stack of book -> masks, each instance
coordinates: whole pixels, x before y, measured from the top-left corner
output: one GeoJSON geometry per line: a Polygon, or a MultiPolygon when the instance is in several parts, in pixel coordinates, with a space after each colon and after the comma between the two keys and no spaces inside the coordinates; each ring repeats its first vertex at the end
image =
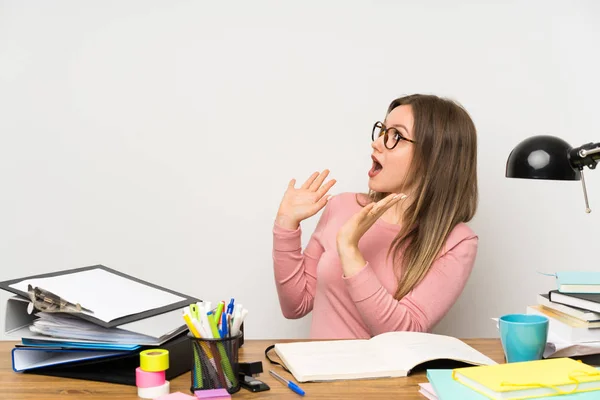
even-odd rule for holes
{"type": "Polygon", "coordinates": [[[589,365],[567,358],[556,358],[536,361],[469,367],[453,369],[427,369],[427,377],[430,382],[420,384],[419,393],[431,400],[469,400],[506,399],[545,398],[583,400],[600,399],[600,371],[589,365]]]}
{"type": "Polygon", "coordinates": [[[557,289],[537,296],[537,304],[527,307],[527,313],[546,316],[549,320],[549,335],[547,347],[544,356],[548,358],[555,357],[589,356],[597,356],[593,362],[594,357],[585,360],[596,365],[600,364],[600,272],[587,272],[569,271],[556,273],[557,289]]]}
{"type": "Polygon", "coordinates": [[[527,313],[546,316],[549,320],[549,333],[544,360],[520,363],[515,363],[451,370],[447,369],[427,370],[428,382],[419,384],[419,393],[429,400],[459,400],[509,399],[537,397],[546,397],[560,399],[600,399],[600,370],[593,368],[600,366],[600,272],[573,272],[560,272],[555,275],[557,282],[557,289],[537,296],[537,304],[527,307],[527,313]],[[572,377],[582,378],[579,384],[573,382],[572,377]],[[565,372],[560,376],[553,373],[561,369],[565,372]],[[552,388],[559,388],[562,393],[554,392],[552,388]],[[505,385],[510,381],[514,381],[514,385],[505,385]]]}
{"type": "Polygon", "coordinates": [[[5,333],[20,340],[12,351],[12,367],[15,372],[67,377],[135,385],[135,370],[139,363],[139,353],[150,348],[162,348],[169,352],[171,360],[166,379],[171,379],[190,370],[193,361],[190,342],[186,335],[188,330],[182,318],[182,308],[199,300],[132,277],[101,265],[92,266],[0,282],[0,288],[15,294],[6,303],[5,333]]]}

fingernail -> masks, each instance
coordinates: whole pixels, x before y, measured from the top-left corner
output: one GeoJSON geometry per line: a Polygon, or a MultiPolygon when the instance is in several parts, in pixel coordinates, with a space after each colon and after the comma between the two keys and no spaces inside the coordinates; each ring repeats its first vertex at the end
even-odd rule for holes
{"type": "Polygon", "coordinates": [[[327,202],[334,196],[331,195],[329,195],[326,200],[327,202]]]}

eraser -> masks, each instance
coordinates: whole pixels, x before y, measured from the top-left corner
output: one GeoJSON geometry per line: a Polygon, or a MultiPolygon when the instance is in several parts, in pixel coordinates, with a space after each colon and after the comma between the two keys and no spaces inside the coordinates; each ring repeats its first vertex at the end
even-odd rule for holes
{"type": "Polygon", "coordinates": [[[231,399],[231,395],[227,391],[226,389],[210,389],[206,390],[196,390],[194,393],[198,399],[207,400],[220,400],[231,399]]]}

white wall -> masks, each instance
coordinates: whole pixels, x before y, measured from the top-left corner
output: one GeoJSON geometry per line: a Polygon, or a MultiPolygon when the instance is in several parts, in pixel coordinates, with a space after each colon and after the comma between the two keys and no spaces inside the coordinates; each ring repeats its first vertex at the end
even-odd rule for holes
{"type": "MultiPolygon", "coordinates": [[[[524,311],[538,293],[554,288],[553,279],[537,275],[535,270],[598,269],[591,253],[599,239],[592,226],[600,221],[600,172],[590,171],[587,178],[593,214],[585,214],[580,183],[524,181],[503,178],[507,154],[521,140],[533,134],[555,134],[575,145],[600,140],[600,121],[597,117],[600,62],[600,3],[592,1],[413,2],[387,1],[219,2],[197,1],[12,1],[0,1],[0,269],[0,280],[99,263],[213,302],[233,296],[250,309],[246,330],[249,338],[303,337],[308,334],[309,318],[292,322],[281,317],[272,276],[271,249],[273,218],[289,178],[303,179],[316,169],[330,168],[339,182],[334,192],[366,190],[372,121],[383,117],[389,100],[412,92],[433,93],[458,99],[471,112],[479,131],[480,208],[472,226],[481,238],[476,268],[460,300],[436,331],[463,337],[496,336],[491,318],[503,313],[524,311]]],[[[306,241],[317,220],[313,219],[304,223],[306,241]]]]}

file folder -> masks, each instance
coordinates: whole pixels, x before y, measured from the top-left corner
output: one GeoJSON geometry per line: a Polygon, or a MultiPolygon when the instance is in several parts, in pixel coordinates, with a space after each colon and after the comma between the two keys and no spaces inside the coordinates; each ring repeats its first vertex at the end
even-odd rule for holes
{"type": "MultiPolygon", "coordinates": [[[[8,335],[17,335],[23,341],[12,352],[13,370],[18,372],[123,384],[135,386],[135,370],[140,364],[139,353],[150,348],[161,348],[169,351],[170,366],[166,373],[167,379],[172,379],[190,370],[193,362],[193,354],[190,342],[186,335],[188,330],[181,316],[181,309],[201,300],[141,280],[101,265],[96,265],[0,282],[0,288],[16,294],[6,302],[6,314],[5,331],[8,335]],[[40,287],[71,302],[79,303],[94,313],[44,313],[37,316],[38,311],[28,312],[31,301],[27,292],[28,285],[40,287]],[[63,338],[32,332],[30,328],[38,318],[42,321],[52,321],[51,329],[65,330],[63,338]],[[137,342],[120,341],[122,330],[144,337],[145,341],[137,342]],[[82,336],[88,333],[87,328],[93,328],[98,336],[95,340],[73,339],[70,334],[82,336]],[[71,333],[65,329],[69,324],[83,329],[71,333]],[[114,309],[113,304],[135,303],[121,309],[114,309]],[[103,287],[98,282],[116,282],[116,286],[103,287]],[[104,307],[104,314],[94,312],[94,308],[99,305],[104,307]],[[89,281],[91,275],[100,276],[104,279],[89,281]],[[131,292],[114,288],[132,287],[131,292]],[[128,312],[138,306],[139,312],[128,312]],[[50,320],[44,319],[43,315],[54,317],[50,320]],[[109,302],[105,304],[100,303],[108,297],[109,302]],[[103,333],[114,333],[114,337],[108,336],[103,333]],[[58,320],[61,316],[70,320],[58,320]],[[36,345],[37,341],[42,341],[41,345],[36,345]],[[144,309],[147,304],[154,305],[144,309]]],[[[35,323],[36,330],[43,326],[35,323]]]]}
{"type": "Polygon", "coordinates": [[[42,339],[32,339],[22,338],[22,344],[17,344],[16,347],[30,347],[49,348],[72,349],[104,350],[121,351],[134,351],[141,347],[140,345],[130,345],[116,344],[97,342],[93,343],[83,342],[77,342],[63,341],[59,342],[42,339]]]}
{"type": "MultiPolygon", "coordinates": [[[[37,368],[23,371],[22,373],[96,381],[135,386],[135,370],[140,364],[139,352],[152,347],[143,347],[137,350],[118,355],[84,360],[80,360],[74,363],[68,363],[37,368]]],[[[186,334],[182,334],[165,343],[159,347],[169,351],[169,368],[166,372],[166,379],[171,380],[189,371],[193,362],[193,355],[191,343],[186,334]]]]}
{"type": "Polygon", "coordinates": [[[66,349],[60,348],[51,348],[45,347],[41,348],[33,347],[14,347],[11,353],[12,365],[13,371],[18,372],[51,366],[73,363],[79,361],[96,359],[121,355],[128,352],[121,351],[107,350],[66,349]]]}
{"type": "MultiPolygon", "coordinates": [[[[80,290],[80,295],[89,297],[88,302],[97,302],[93,304],[85,304],[83,299],[70,299],[62,293],[54,291],[54,295],[63,296],[72,302],[81,302],[82,306],[93,309],[95,305],[104,301],[111,301],[121,305],[125,305],[136,300],[130,293],[124,293],[101,287],[95,282],[86,282],[81,280],[87,275],[94,273],[100,274],[104,277],[110,278],[114,282],[129,284],[139,290],[152,291],[157,294],[179,299],[178,300],[162,306],[148,309],[106,321],[96,316],[85,313],[75,314],[80,318],[106,328],[117,327],[182,308],[198,301],[195,297],[189,296],[139,279],[107,267],[103,265],[90,266],[42,274],[0,282],[0,289],[13,293],[25,299],[29,299],[29,294],[17,285],[26,286],[26,282],[45,282],[49,285],[53,285],[52,278],[60,278],[62,285],[74,290],[81,285],[90,285],[89,288],[85,287],[80,290]]],[[[53,291],[50,287],[42,287],[47,290],[53,291]]],[[[109,307],[115,309],[119,307],[109,307]]]]}
{"type": "MultiPolygon", "coordinates": [[[[167,313],[154,316],[117,327],[126,331],[147,336],[146,340],[139,342],[121,342],[115,344],[158,346],[175,336],[188,330],[181,316],[181,310],[177,309],[167,313]]],[[[15,295],[7,300],[6,307],[5,334],[9,336],[13,336],[19,339],[23,339],[53,341],[58,343],[68,341],[78,343],[90,343],[90,340],[82,340],[70,338],[52,337],[32,332],[29,328],[37,317],[27,312],[28,300],[15,295]]]]}
{"type": "MultiPolygon", "coordinates": [[[[42,339],[59,342],[67,340],[77,342],[104,341],[100,338],[83,340],[66,337],[53,337],[31,332],[30,327],[37,318],[34,314],[29,314],[27,308],[30,303],[27,293],[15,288],[15,284],[53,277],[65,277],[76,280],[81,278],[81,273],[97,271],[125,282],[133,282],[137,287],[146,288],[175,296],[181,299],[171,304],[118,318],[107,322],[90,315],[83,313],[69,314],[104,328],[117,328],[134,334],[146,336],[141,340],[130,342],[120,342],[123,344],[157,346],[188,329],[181,317],[181,309],[200,300],[194,297],[182,294],[138,279],[101,265],[92,266],[27,277],[0,282],[0,288],[18,295],[9,298],[6,304],[6,311],[5,334],[28,339],[42,339]]],[[[98,287],[97,282],[93,282],[88,291],[95,289],[96,293],[92,293],[91,298],[111,295],[116,302],[122,302],[133,301],[128,293],[104,293],[105,288],[98,287]]],[[[77,283],[86,285],[87,281],[77,283]]],[[[61,297],[61,292],[55,294],[61,297]]],[[[72,300],[78,302],[78,298],[72,300]]]]}

